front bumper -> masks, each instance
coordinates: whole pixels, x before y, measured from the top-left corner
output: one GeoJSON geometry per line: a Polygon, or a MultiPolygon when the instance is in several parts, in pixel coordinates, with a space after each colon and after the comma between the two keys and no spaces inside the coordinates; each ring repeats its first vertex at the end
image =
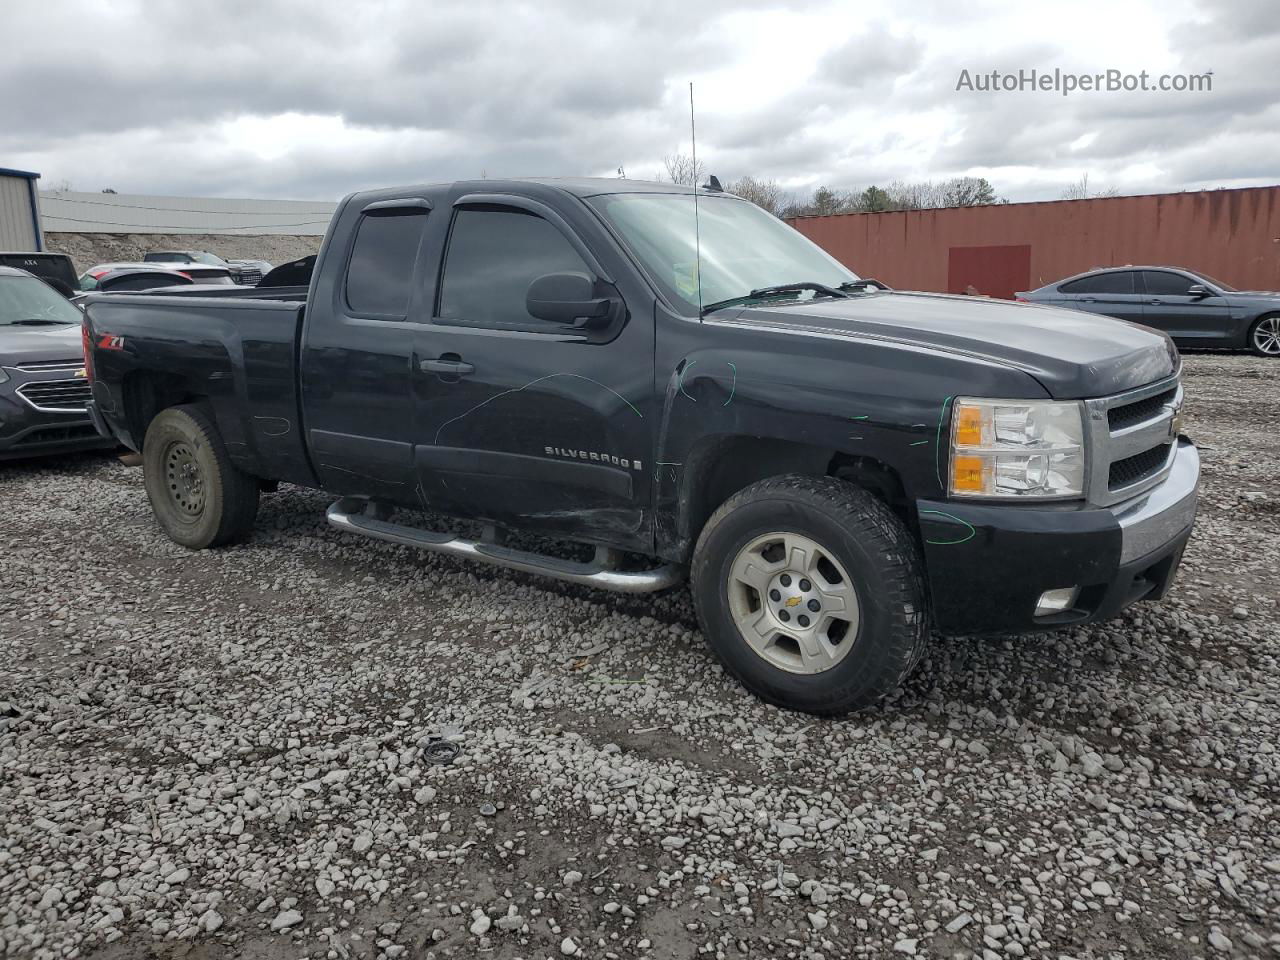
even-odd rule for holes
{"type": "Polygon", "coordinates": [[[1034,506],[921,500],[917,504],[934,618],[939,630],[950,633],[1021,632],[1110,618],[1137,601],[1163,598],[1172,583],[1196,515],[1199,459],[1195,445],[1181,437],[1170,473],[1161,484],[1128,501],[1105,508],[1074,504],[1034,506]],[[1072,609],[1047,616],[1035,616],[1037,601],[1043,592],[1079,586],[1079,594],[1072,609]]]}
{"type": "Polygon", "coordinates": [[[0,461],[93,449],[108,449],[118,445],[114,439],[103,438],[96,429],[87,412],[54,413],[37,410],[17,396],[14,390],[15,384],[11,381],[0,386],[0,461]]]}

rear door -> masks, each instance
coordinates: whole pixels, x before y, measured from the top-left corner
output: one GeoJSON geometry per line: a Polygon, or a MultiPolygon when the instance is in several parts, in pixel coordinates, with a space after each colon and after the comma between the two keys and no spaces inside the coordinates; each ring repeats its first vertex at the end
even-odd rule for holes
{"type": "Polygon", "coordinates": [[[581,330],[533,318],[525,308],[525,295],[533,279],[549,273],[581,272],[607,285],[613,282],[580,235],[553,208],[521,196],[469,196],[454,203],[432,321],[421,328],[415,369],[417,422],[414,453],[419,481],[430,502],[444,511],[572,538],[645,548],[650,546],[651,415],[654,322],[651,302],[627,304],[632,309],[602,329],[581,330]]]}
{"type": "Polygon", "coordinates": [[[1059,294],[1063,299],[1062,305],[1098,314],[1139,323],[1143,322],[1143,297],[1135,285],[1135,271],[1116,270],[1096,273],[1059,285],[1059,294]]]}
{"type": "Polygon", "coordinates": [[[317,285],[308,306],[300,372],[302,399],[313,462],[325,488],[334,492],[371,495],[414,505],[412,361],[423,275],[419,254],[429,214],[427,201],[413,197],[369,203],[355,215],[353,230],[335,230],[335,236],[347,238],[347,250],[328,253],[339,262],[324,271],[333,281],[317,285]]]}
{"type": "Polygon", "coordinates": [[[1231,325],[1229,304],[1226,299],[1198,278],[1178,271],[1166,270],[1146,270],[1141,272],[1145,290],[1145,322],[1152,327],[1163,330],[1175,339],[1196,342],[1207,342],[1229,338],[1231,325]],[[1192,297],[1188,291],[1192,285],[1198,283],[1206,287],[1213,295],[1206,297],[1192,297]]]}

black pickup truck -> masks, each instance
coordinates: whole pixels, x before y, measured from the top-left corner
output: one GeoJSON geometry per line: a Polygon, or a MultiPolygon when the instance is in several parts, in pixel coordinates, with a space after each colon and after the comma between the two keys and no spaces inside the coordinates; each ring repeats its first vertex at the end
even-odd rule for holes
{"type": "Polygon", "coordinates": [[[1179,357],[1166,335],[1125,322],[1030,304],[890,291],[856,276],[794,230],[746,201],[722,193],[626,180],[469,181],[359,193],[343,200],[326,235],[305,301],[123,295],[88,300],[84,336],[99,428],[143,454],[146,488],[158,522],[174,541],[198,549],[246,537],[262,490],[281,480],[334,493],[327,519],[341,530],[619,591],[668,589],[688,574],[704,634],[728,670],[765,700],[814,713],[845,713],[893,689],[921,657],[931,625],[948,632],[1026,631],[1111,617],[1135,601],[1162,597],[1172,582],[1195,515],[1199,464],[1196,448],[1180,434],[1179,357]],[[568,560],[528,545],[545,538],[595,546],[591,559],[568,560]],[[466,538],[426,515],[461,518],[480,531],[466,538]]]}

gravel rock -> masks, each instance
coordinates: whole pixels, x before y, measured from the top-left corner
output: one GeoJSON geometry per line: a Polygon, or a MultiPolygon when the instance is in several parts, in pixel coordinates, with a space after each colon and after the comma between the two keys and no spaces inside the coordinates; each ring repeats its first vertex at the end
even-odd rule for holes
{"type": "Polygon", "coordinates": [[[300,923],[303,919],[303,915],[299,911],[286,909],[281,911],[271,922],[270,926],[271,930],[276,931],[286,930],[300,923]]]}

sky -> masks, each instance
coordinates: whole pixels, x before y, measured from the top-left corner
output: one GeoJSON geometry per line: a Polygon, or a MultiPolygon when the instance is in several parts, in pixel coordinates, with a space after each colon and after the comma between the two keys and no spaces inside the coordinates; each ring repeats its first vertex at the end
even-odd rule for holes
{"type": "Polygon", "coordinates": [[[169,195],[333,200],[360,188],[484,177],[593,175],[659,179],[665,155],[690,152],[689,83],[694,83],[698,158],[724,182],[749,174],[802,196],[820,185],[851,190],[878,183],[981,175],[1012,201],[1055,199],[1087,174],[1091,189],[1137,193],[1280,183],[1280,20],[1273,0],[1080,0],[1068,3],[993,0],[824,3],[544,0],[534,4],[405,0],[226,0],[195,6],[160,0],[6,0],[0,14],[0,166],[39,171],[43,188],[169,195]],[[1196,91],[987,91],[957,88],[965,77],[1055,69],[1072,74],[1207,74],[1212,89],[1196,91]]]}

